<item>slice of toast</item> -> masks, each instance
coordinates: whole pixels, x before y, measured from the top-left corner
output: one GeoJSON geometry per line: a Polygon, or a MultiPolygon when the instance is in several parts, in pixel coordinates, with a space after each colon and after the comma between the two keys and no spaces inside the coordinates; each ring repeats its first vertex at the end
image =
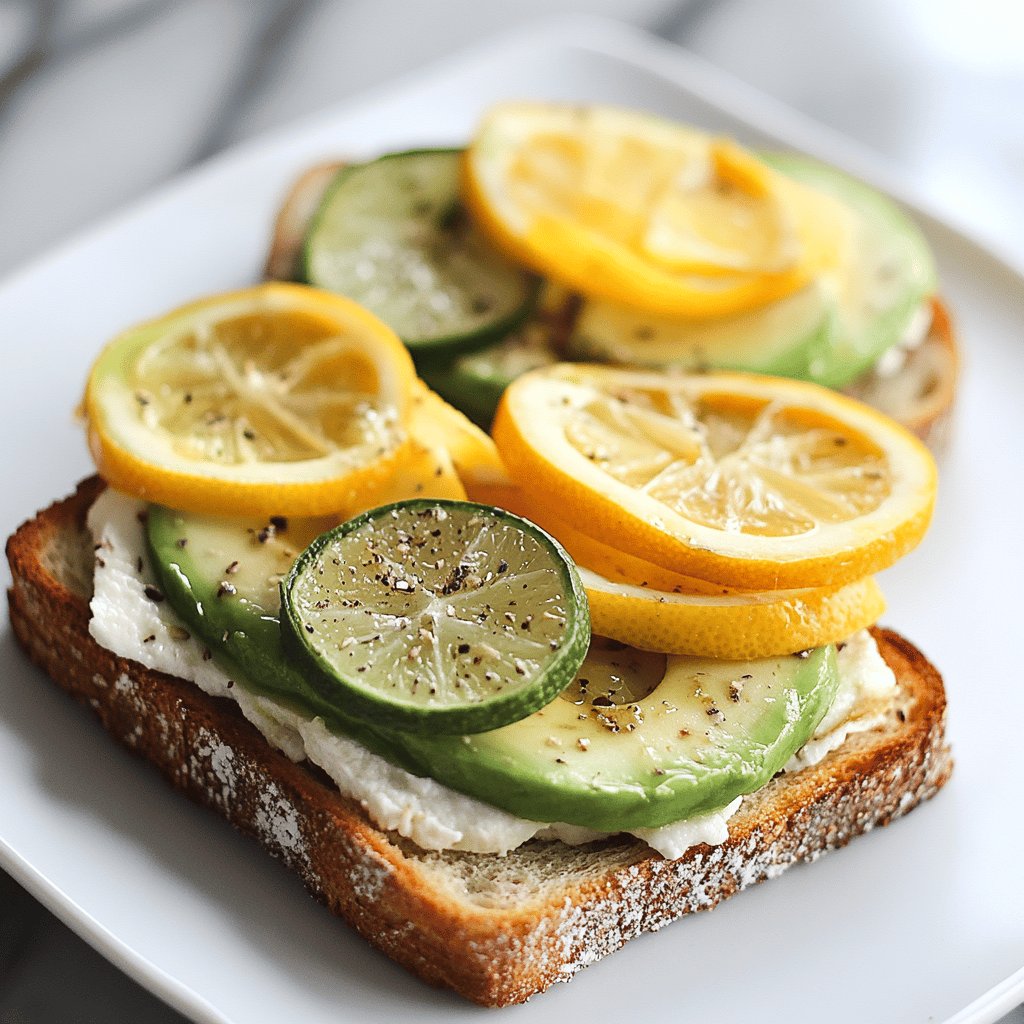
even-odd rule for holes
{"type": "MultiPolygon", "coordinates": [[[[845,392],[873,406],[904,425],[933,448],[943,448],[949,433],[960,363],[955,333],[947,309],[939,299],[934,299],[932,324],[925,340],[909,352],[905,363],[894,375],[882,376],[870,371],[855,381],[845,392]]],[[[277,217],[265,269],[266,278],[281,280],[300,280],[302,247],[308,226],[334,176],[345,165],[339,161],[312,166],[296,180],[285,197],[277,217]]],[[[571,323],[560,317],[552,320],[552,346],[557,353],[562,351],[571,323]]]]}
{"type": "Polygon", "coordinates": [[[279,210],[274,226],[270,249],[265,267],[265,277],[271,280],[296,281],[301,279],[301,262],[304,239],[311,221],[319,206],[329,185],[339,170],[346,165],[342,162],[328,162],[311,167],[296,180],[289,190],[279,210]]]}
{"type": "Polygon", "coordinates": [[[636,839],[615,837],[580,847],[536,840],[505,856],[424,851],[395,834],[380,831],[315,768],[293,762],[271,747],[230,702],[209,697],[193,685],[115,656],[95,643],[87,632],[94,551],[83,519],[102,484],[95,477],[21,527],[6,545],[13,578],[9,607],[15,634],[30,656],[76,699],[92,708],[111,735],[155,764],[171,783],[257,839],[298,873],[311,892],[379,949],[430,983],[450,987],[474,1002],[496,1006],[521,1002],[647,931],[656,930],[685,913],[712,907],[737,891],[845,844],[853,837],[901,816],[937,791],[950,776],[952,761],[944,738],[945,700],[941,677],[919,651],[893,631],[876,630],[879,648],[900,682],[898,708],[884,727],[856,735],[816,766],[778,776],[762,790],[744,799],[722,846],[698,845],[676,861],[667,861],[636,839]]]}
{"type": "Polygon", "coordinates": [[[939,450],[947,443],[952,426],[953,410],[960,365],[960,360],[955,334],[949,313],[943,302],[937,298],[932,300],[932,320],[929,332],[922,343],[909,352],[905,363],[897,373],[887,376],[871,371],[859,378],[845,389],[846,393],[871,405],[900,422],[934,449],[939,450]]]}

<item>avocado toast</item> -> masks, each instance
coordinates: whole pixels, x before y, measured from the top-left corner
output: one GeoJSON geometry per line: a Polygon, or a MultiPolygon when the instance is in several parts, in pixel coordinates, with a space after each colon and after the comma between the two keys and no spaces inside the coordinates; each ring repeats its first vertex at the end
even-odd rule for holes
{"type": "Polygon", "coordinates": [[[847,843],[851,838],[903,815],[936,792],[949,777],[952,762],[944,739],[945,703],[940,676],[913,645],[887,629],[876,633],[881,652],[896,674],[900,694],[897,708],[882,727],[853,737],[815,766],[781,775],[744,803],[721,846],[695,845],[677,860],[666,860],[638,839],[614,837],[577,847],[534,840],[507,856],[431,851],[373,825],[356,802],[341,796],[324,773],[273,748],[231,701],[206,695],[193,684],[112,654],[89,636],[89,602],[94,555],[84,516],[103,484],[94,479],[23,526],[7,543],[14,581],[9,607],[16,635],[33,659],[77,700],[90,707],[113,737],[154,764],[173,785],[250,834],[297,872],[311,892],[382,951],[430,983],[444,985],[485,1006],[519,1002],[613,951],[630,938],[663,926],[683,914],[715,906],[722,898],[847,843]]]}
{"type": "MultiPolygon", "coordinates": [[[[395,332],[349,300],[297,285],[270,285],[204,300],[118,335],[95,363],[83,404],[91,449],[102,476],[24,526],[9,543],[14,628],[33,657],[176,783],[258,837],[376,945],[424,977],[490,1006],[519,1002],[638,935],[886,823],[936,791],[950,774],[941,680],[925,659],[895,634],[873,629],[884,603],[872,576],[918,543],[931,515],[935,468],[920,443],[881,416],[820,387],[769,377],[549,363],[518,377],[502,398],[493,441],[422,385],[395,332]]],[[[533,272],[492,254],[451,194],[453,151],[418,151],[385,159],[387,175],[411,175],[393,234],[375,230],[382,197],[374,163],[331,186],[373,229],[319,217],[329,242],[319,273],[369,289],[358,298],[388,314],[421,364],[487,350],[501,331],[562,321],[579,300],[541,291],[533,272]]],[[[778,254],[768,244],[755,277],[779,284],[778,254]]]]}

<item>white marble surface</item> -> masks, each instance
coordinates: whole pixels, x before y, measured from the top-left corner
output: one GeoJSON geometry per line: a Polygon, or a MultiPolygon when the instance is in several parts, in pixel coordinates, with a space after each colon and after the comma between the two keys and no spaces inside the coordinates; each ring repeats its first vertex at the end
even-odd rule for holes
{"type": "MultiPolygon", "coordinates": [[[[940,211],[1024,266],[1024,7],[1013,0],[865,0],[844,4],[804,0],[532,0],[284,0],[0,0],[0,274],[12,271],[56,242],[225,146],[348,96],[497,32],[549,14],[580,10],[611,15],[671,38],[757,87],[873,148],[909,179],[940,211]]],[[[154,1024],[181,1020],[86,948],[7,879],[0,875],[0,1024],[126,1020],[154,1024]]],[[[1005,1020],[1024,1024],[1024,1008],[1005,1020]]]]}

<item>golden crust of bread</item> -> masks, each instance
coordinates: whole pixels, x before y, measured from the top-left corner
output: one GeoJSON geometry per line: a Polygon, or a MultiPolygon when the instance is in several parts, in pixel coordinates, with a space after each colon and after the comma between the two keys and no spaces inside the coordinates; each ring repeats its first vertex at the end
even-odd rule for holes
{"type": "Polygon", "coordinates": [[[309,168],[293,184],[286,195],[275,221],[270,249],[265,268],[265,277],[271,280],[295,281],[301,279],[300,266],[303,245],[307,228],[321,201],[327,188],[339,170],[346,165],[342,162],[328,162],[309,168]]]}
{"type": "Polygon", "coordinates": [[[935,793],[947,781],[953,764],[944,737],[945,699],[940,675],[914,646],[893,631],[875,631],[881,651],[896,673],[902,691],[898,710],[886,726],[854,737],[815,767],[777,776],[765,789],[745,799],[721,847],[696,846],[675,862],[663,859],[637,840],[615,837],[582,847],[535,841],[504,857],[477,854],[424,852],[396,835],[380,831],[316,769],[294,763],[268,745],[231,702],[209,697],[192,684],[145,668],[99,647],[88,634],[91,540],[84,528],[84,514],[102,485],[95,478],[21,527],[6,546],[14,580],[9,603],[15,634],[32,659],[72,696],[91,708],[112,736],[153,763],[173,785],[254,837],[296,871],[312,893],[374,945],[431,984],[448,986],[474,1002],[494,1006],[521,1002],[647,931],[656,930],[683,914],[709,908],[742,889],[845,844],[855,836],[890,822],[935,793]]]}
{"type": "Polygon", "coordinates": [[[960,357],[953,325],[948,309],[940,299],[932,298],[932,320],[928,335],[921,344],[909,352],[906,362],[898,373],[888,378],[871,371],[846,389],[847,393],[875,407],[900,422],[935,450],[941,450],[947,442],[951,429],[960,365],[960,357]]]}

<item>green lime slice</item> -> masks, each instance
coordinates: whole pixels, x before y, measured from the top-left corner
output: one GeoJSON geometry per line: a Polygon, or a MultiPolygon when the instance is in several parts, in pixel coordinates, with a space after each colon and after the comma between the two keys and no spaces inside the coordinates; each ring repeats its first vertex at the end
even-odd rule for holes
{"type": "Polygon", "coordinates": [[[547,324],[531,320],[504,338],[480,350],[460,355],[451,360],[418,362],[417,370],[426,383],[485,430],[489,430],[502,395],[509,384],[524,372],[559,361],[558,355],[550,339],[550,329],[547,324]]]}
{"type": "Polygon", "coordinates": [[[388,155],[367,163],[343,168],[327,192],[307,234],[304,251],[304,279],[309,283],[350,297],[382,318],[416,354],[463,351],[478,347],[511,331],[528,316],[537,299],[539,279],[498,252],[465,214],[459,202],[461,150],[420,150],[388,155]]]}
{"type": "Polygon", "coordinates": [[[587,599],[575,567],[560,545],[535,525],[503,510],[468,502],[417,499],[372,510],[322,535],[304,551],[281,586],[282,627],[286,643],[298,656],[321,695],[345,712],[380,726],[422,734],[468,734],[491,730],[523,718],[554,699],[572,679],[586,655],[590,633],[587,599]]]}

